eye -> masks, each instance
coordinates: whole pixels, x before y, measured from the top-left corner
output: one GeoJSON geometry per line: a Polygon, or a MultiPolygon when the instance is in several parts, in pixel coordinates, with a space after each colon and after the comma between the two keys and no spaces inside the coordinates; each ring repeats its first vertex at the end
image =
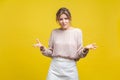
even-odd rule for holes
{"type": "Polygon", "coordinates": [[[63,20],[63,18],[59,18],[59,21],[63,20]]]}
{"type": "Polygon", "coordinates": [[[65,18],[65,20],[68,20],[68,18],[65,18]]]}

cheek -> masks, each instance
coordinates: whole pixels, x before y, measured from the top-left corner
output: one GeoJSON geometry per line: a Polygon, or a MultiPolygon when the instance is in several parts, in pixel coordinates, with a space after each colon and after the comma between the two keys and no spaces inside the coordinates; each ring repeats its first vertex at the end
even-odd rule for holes
{"type": "Polygon", "coordinates": [[[62,24],[62,21],[58,21],[59,24],[62,24]]]}
{"type": "Polygon", "coordinates": [[[66,19],[65,22],[70,22],[70,20],[68,19],[66,19]]]}

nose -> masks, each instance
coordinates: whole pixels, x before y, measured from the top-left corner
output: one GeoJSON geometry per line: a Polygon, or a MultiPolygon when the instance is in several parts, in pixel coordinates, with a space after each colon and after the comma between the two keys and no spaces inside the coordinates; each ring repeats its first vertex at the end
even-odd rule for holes
{"type": "Polygon", "coordinates": [[[63,19],[63,23],[65,23],[65,19],[63,19]]]}

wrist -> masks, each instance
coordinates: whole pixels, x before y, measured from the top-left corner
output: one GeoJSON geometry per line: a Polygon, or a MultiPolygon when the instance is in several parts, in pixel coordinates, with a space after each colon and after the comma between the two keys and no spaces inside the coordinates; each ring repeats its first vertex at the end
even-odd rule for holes
{"type": "Polygon", "coordinates": [[[40,47],[40,51],[44,51],[45,50],[44,46],[41,45],[40,47]]]}
{"type": "Polygon", "coordinates": [[[84,48],[83,51],[85,53],[86,53],[90,50],[88,48],[84,48]]]}

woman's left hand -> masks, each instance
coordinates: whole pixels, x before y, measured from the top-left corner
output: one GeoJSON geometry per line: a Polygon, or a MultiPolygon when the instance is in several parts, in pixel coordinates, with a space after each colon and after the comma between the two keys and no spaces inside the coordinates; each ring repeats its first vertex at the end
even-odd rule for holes
{"type": "Polygon", "coordinates": [[[90,44],[86,46],[85,47],[85,48],[90,49],[96,49],[97,47],[95,43],[91,43],[93,44],[90,44]]]}

